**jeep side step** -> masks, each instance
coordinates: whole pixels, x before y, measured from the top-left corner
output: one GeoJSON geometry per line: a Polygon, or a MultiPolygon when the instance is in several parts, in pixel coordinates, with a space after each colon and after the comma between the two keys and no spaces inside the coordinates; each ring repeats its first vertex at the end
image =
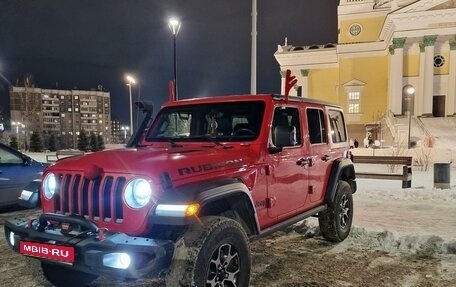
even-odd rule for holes
{"type": "Polygon", "coordinates": [[[249,239],[250,241],[254,241],[266,236],[267,236],[275,232],[283,229],[302,220],[303,220],[316,214],[327,209],[327,205],[325,204],[316,207],[303,213],[299,214],[298,215],[288,219],[263,230],[261,230],[259,234],[251,236],[249,239]]]}

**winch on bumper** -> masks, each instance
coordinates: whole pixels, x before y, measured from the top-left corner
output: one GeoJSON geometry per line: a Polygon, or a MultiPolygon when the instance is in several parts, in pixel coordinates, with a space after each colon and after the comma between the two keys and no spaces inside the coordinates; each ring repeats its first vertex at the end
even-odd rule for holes
{"type": "Polygon", "coordinates": [[[7,242],[13,250],[22,254],[58,264],[66,265],[71,269],[93,274],[125,279],[126,278],[134,279],[144,277],[153,277],[158,275],[169,267],[173,254],[174,246],[172,241],[129,236],[123,233],[114,233],[98,228],[95,224],[80,216],[67,216],[50,213],[40,214],[38,219],[33,220],[13,218],[5,221],[5,234],[7,242]],[[74,259],[71,258],[74,253],[74,259]]]}

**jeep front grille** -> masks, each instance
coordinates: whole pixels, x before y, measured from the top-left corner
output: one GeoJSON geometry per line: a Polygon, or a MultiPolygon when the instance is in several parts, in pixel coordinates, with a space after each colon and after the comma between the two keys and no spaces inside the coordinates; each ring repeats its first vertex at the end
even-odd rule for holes
{"type": "Polygon", "coordinates": [[[68,214],[75,214],[83,216],[94,221],[99,221],[115,223],[121,223],[123,220],[122,197],[122,191],[126,183],[126,178],[122,176],[118,176],[106,175],[93,180],[86,179],[80,174],[59,174],[58,179],[60,188],[56,195],[54,203],[54,209],[56,213],[67,215],[68,214]]]}

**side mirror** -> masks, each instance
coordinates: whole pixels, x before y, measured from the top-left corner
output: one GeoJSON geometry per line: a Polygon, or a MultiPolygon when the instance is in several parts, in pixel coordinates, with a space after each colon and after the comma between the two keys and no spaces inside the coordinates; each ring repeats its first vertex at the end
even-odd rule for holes
{"type": "Polygon", "coordinates": [[[24,155],[23,157],[22,155],[23,164],[26,165],[30,165],[33,160],[31,157],[24,155]]]}

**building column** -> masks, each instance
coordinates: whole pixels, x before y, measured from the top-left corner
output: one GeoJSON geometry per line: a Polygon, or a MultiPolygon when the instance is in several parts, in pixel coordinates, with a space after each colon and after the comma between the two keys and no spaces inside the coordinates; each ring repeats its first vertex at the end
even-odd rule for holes
{"type": "Polygon", "coordinates": [[[305,69],[302,69],[301,71],[302,79],[301,83],[297,83],[301,85],[301,96],[304,98],[308,98],[308,78],[309,70],[305,69]]]}
{"type": "Polygon", "coordinates": [[[283,95],[285,95],[285,83],[286,71],[280,71],[281,81],[281,90],[280,94],[283,95]]]}
{"type": "Polygon", "coordinates": [[[433,100],[433,93],[434,63],[434,45],[437,38],[436,34],[431,36],[423,36],[424,54],[424,73],[423,75],[424,79],[424,83],[422,96],[423,102],[423,114],[421,115],[428,116],[432,116],[433,100]]]}
{"type": "Polygon", "coordinates": [[[449,77],[448,82],[449,84],[447,98],[447,107],[448,105],[447,115],[456,115],[456,36],[454,39],[450,39],[449,43],[450,49],[450,53],[449,62],[450,66],[449,71],[449,77]]]}
{"type": "Polygon", "coordinates": [[[390,54],[391,54],[390,59],[389,84],[388,109],[390,110],[396,115],[402,114],[402,101],[403,67],[403,49],[406,39],[407,38],[394,38],[389,48],[390,54]]]}
{"type": "Polygon", "coordinates": [[[424,57],[425,48],[423,43],[419,43],[420,52],[419,67],[418,83],[418,87],[416,87],[415,98],[414,102],[415,104],[414,115],[422,115],[424,112],[423,105],[424,101],[423,97],[424,93],[424,82],[425,56],[424,57]]]}

